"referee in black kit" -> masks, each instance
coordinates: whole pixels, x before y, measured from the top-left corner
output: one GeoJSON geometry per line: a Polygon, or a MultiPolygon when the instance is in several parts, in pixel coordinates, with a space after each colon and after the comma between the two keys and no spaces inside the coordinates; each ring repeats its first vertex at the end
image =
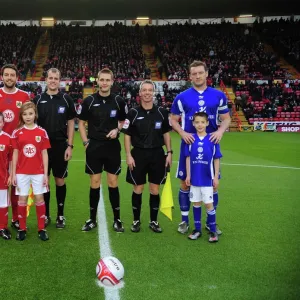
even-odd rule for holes
{"type": "Polygon", "coordinates": [[[159,193],[160,184],[164,183],[166,176],[167,167],[171,167],[172,159],[171,140],[169,132],[172,128],[169,123],[168,114],[167,110],[153,104],[154,86],[153,81],[145,80],[140,84],[140,106],[130,110],[124,123],[122,131],[125,135],[125,140],[126,162],[128,166],[126,182],[133,184],[132,205],[134,219],[131,228],[132,232],[140,232],[140,216],[142,200],[142,194],[148,173],[150,197],[149,203],[150,207],[150,221],[149,226],[151,230],[160,234],[162,230],[157,220],[160,200],[159,193]],[[166,156],[163,147],[165,144],[167,154],[166,156]]]}
{"type": "Polygon", "coordinates": [[[107,179],[109,194],[109,198],[112,208],[114,217],[113,228],[116,232],[124,232],[124,228],[120,218],[120,198],[118,186],[118,176],[121,171],[121,146],[118,137],[126,116],[127,111],[127,107],[124,99],[117,95],[111,93],[111,88],[113,84],[113,72],[106,68],[99,71],[97,81],[100,91],[85,98],[79,111],[79,129],[82,140],[86,150],[86,163],[85,172],[90,175],[90,190],[89,194],[90,212],[90,219],[85,222],[82,231],[89,231],[97,226],[96,217],[98,204],[100,196],[101,174],[104,170],[107,174],[107,179]],[[86,134],[85,124],[87,120],[88,126],[88,134],[86,134]]]}
{"type": "MultiPolygon", "coordinates": [[[[57,210],[56,227],[60,229],[64,228],[65,226],[64,208],[66,195],[66,188],[65,179],[68,174],[68,162],[72,157],[74,130],[74,120],[76,113],[73,99],[68,95],[59,91],[60,79],[60,72],[57,68],[52,68],[47,71],[46,81],[47,87],[47,91],[41,94],[36,96],[33,100],[37,107],[38,117],[38,125],[42,127],[46,130],[50,140],[51,147],[48,151],[49,161],[48,175],[50,176],[51,170],[55,179],[56,187],[57,210]]],[[[47,226],[51,222],[49,205],[50,201],[50,191],[44,194],[44,198],[46,207],[45,226],[47,226]]]]}

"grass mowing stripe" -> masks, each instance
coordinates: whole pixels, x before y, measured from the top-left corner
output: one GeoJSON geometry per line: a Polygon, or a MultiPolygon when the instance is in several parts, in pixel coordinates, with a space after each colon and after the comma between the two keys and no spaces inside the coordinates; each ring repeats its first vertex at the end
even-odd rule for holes
{"type": "MultiPolygon", "coordinates": [[[[283,169],[300,170],[300,168],[298,167],[281,166],[271,165],[263,165],[249,164],[231,163],[222,163],[221,161],[221,165],[234,166],[252,167],[270,168],[283,169]]],[[[86,160],[71,160],[74,162],[83,162],[86,160]]],[[[173,161],[174,164],[179,162],[177,161],[173,161]]],[[[122,160],[122,162],[125,162],[127,160],[122,160]]]]}
{"type": "MultiPolygon", "coordinates": [[[[103,196],[102,187],[101,185],[100,194],[100,199],[97,213],[98,215],[98,232],[100,253],[100,257],[114,256],[113,255],[113,253],[111,249],[108,231],[107,226],[106,215],[105,210],[105,206],[103,196]]],[[[113,287],[111,288],[103,286],[100,282],[100,281],[97,280],[97,282],[100,287],[104,287],[105,296],[105,300],[120,300],[120,297],[118,289],[113,287]]]]}

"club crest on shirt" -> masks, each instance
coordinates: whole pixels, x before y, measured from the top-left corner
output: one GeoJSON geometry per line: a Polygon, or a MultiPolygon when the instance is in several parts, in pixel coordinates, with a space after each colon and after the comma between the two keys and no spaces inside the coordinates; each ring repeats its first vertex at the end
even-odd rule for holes
{"type": "Polygon", "coordinates": [[[16,104],[17,108],[21,108],[22,104],[22,102],[20,101],[16,101],[16,104]]]}
{"type": "Polygon", "coordinates": [[[117,111],[115,110],[111,110],[110,115],[110,117],[115,117],[117,113],[117,111]]]}
{"type": "Polygon", "coordinates": [[[202,106],[206,103],[202,100],[201,100],[198,102],[199,106],[202,106]]]}
{"type": "Polygon", "coordinates": [[[199,153],[202,153],[203,152],[203,148],[202,147],[198,147],[198,149],[197,149],[199,153]]]}
{"type": "Polygon", "coordinates": [[[35,136],[36,143],[37,141],[39,143],[41,140],[41,136],[35,136]]]}
{"type": "Polygon", "coordinates": [[[5,149],[5,145],[2,145],[1,143],[0,147],[0,151],[4,151],[5,149]]]}
{"type": "Polygon", "coordinates": [[[162,122],[155,122],[155,129],[161,129],[162,122]]]}
{"type": "Polygon", "coordinates": [[[58,113],[61,114],[65,112],[65,107],[61,107],[61,105],[58,109],[58,113]]]}

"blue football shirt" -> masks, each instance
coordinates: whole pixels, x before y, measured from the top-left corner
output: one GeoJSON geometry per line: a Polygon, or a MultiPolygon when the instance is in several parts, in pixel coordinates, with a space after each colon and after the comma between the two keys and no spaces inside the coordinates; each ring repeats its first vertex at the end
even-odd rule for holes
{"type": "Polygon", "coordinates": [[[195,141],[191,145],[185,144],[184,152],[186,157],[190,156],[191,183],[191,185],[204,187],[209,186],[213,186],[214,170],[214,159],[218,159],[222,157],[219,144],[215,144],[209,140],[210,135],[208,134],[204,137],[200,137],[196,134],[194,134],[195,141]]]}
{"type": "Polygon", "coordinates": [[[194,88],[192,87],[181,93],[175,98],[171,109],[171,113],[177,115],[181,115],[182,129],[187,132],[191,133],[195,133],[196,131],[192,123],[193,115],[197,112],[207,112],[209,120],[209,124],[206,131],[210,133],[218,130],[218,126],[217,122],[219,114],[224,114],[229,112],[228,105],[227,106],[228,101],[225,95],[222,91],[209,87],[208,87],[203,91],[199,92],[194,88]]]}

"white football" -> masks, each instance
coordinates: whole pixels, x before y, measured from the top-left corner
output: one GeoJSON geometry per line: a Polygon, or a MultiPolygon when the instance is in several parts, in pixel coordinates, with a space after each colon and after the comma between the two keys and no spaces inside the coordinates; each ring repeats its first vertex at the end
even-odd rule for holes
{"type": "Polygon", "coordinates": [[[113,286],[118,284],[123,279],[124,273],[124,268],[122,264],[117,258],[110,256],[109,257],[105,257],[99,260],[99,261],[96,267],[96,273],[97,277],[101,282],[102,283],[107,286],[113,286]]]}

